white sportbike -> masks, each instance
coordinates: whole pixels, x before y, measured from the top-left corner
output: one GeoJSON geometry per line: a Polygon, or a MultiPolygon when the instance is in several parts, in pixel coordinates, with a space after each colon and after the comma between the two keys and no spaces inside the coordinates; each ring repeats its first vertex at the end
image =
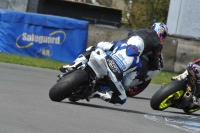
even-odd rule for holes
{"type": "MultiPolygon", "coordinates": [[[[96,90],[104,92],[106,91],[110,91],[110,89],[107,83],[108,78],[107,77],[107,71],[105,61],[105,57],[107,53],[100,49],[98,50],[92,51],[90,57],[89,61],[85,64],[82,65],[76,69],[58,76],[59,78],[56,84],[51,88],[49,92],[49,96],[52,101],[60,102],[65,99],[67,98],[71,101],[75,102],[79,100],[84,100],[84,99],[89,101],[88,98],[92,92],[96,91],[96,90]]],[[[135,71],[127,70],[123,75],[123,84],[127,94],[127,96],[134,96],[138,94],[144,90],[149,84],[152,78],[156,76],[160,71],[161,70],[153,70],[151,63],[152,54],[151,53],[147,53],[140,58],[145,61],[147,65],[148,71],[147,75],[148,75],[145,80],[147,82],[140,81],[136,79],[135,78],[137,72],[135,71]]],[[[163,69],[163,58],[161,54],[160,58],[160,62],[163,69]]]]}

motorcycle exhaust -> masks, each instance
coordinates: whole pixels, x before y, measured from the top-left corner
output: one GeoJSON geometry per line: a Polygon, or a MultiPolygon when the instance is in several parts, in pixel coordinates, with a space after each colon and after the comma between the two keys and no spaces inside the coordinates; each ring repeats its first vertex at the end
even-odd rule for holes
{"type": "Polygon", "coordinates": [[[188,105],[192,98],[192,96],[190,92],[186,92],[183,96],[181,103],[179,106],[179,108],[183,108],[187,106],[188,106],[188,105]]]}
{"type": "Polygon", "coordinates": [[[190,100],[191,96],[192,96],[190,92],[186,92],[183,97],[184,98],[187,100],[190,100]]]}

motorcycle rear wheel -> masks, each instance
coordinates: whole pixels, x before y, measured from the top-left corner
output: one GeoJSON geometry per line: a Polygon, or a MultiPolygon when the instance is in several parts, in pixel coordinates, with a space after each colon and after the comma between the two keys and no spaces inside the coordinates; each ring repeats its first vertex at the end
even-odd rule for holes
{"type": "Polygon", "coordinates": [[[183,109],[184,112],[188,114],[194,113],[195,112],[199,110],[200,110],[200,108],[198,107],[194,107],[192,108],[187,108],[183,109]]]}
{"type": "Polygon", "coordinates": [[[52,101],[60,102],[66,98],[71,95],[72,89],[76,86],[82,83],[87,81],[88,79],[88,75],[86,71],[82,70],[77,70],[63,77],[51,88],[49,92],[49,96],[52,101]]]}
{"type": "Polygon", "coordinates": [[[186,88],[186,84],[184,82],[180,81],[173,81],[160,88],[152,97],[150,103],[151,108],[155,110],[159,110],[161,111],[171,106],[172,106],[173,102],[178,100],[178,99],[182,98],[183,94],[184,95],[186,88]]]}
{"type": "Polygon", "coordinates": [[[126,93],[128,97],[132,97],[137,95],[147,88],[148,84],[149,85],[151,81],[151,79],[147,81],[146,82],[141,84],[135,87],[137,88],[134,88],[134,87],[127,90],[126,93]]]}

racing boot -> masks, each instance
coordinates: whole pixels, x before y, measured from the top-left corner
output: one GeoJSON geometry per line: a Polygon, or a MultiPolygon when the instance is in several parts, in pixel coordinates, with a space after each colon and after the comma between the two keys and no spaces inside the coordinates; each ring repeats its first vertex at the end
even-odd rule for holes
{"type": "Polygon", "coordinates": [[[195,96],[193,96],[193,102],[200,105],[200,98],[199,98],[195,96]]]}
{"type": "Polygon", "coordinates": [[[86,64],[84,63],[88,62],[88,60],[85,56],[81,54],[82,55],[79,55],[77,59],[73,62],[68,65],[61,66],[60,69],[61,72],[65,73],[70,71],[76,69],[83,64],[86,64]]]}
{"type": "Polygon", "coordinates": [[[97,98],[98,98],[104,101],[109,102],[111,98],[111,94],[110,94],[107,92],[103,93],[103,92],[96,91],[92,93],[88,98],[88,99],[97,98]]]}
{"type": "Polygon", "coordinates": [[[188,75],[188,71],[186,69],[183,73],[177,76],[171,77],[172,82],[173,81],[176,80],[180,80],[180,81],[185,79],[188,75]]]}
{"type": "Polygon", "coordinates": [[[62,66],[60,67],[60,71],[64,73],[68,72],[72,70],[76,69],[83,64],[85,64],[87,61],[88,63],[88,61],[90,57],[91,52],[95,50],[95,47],[93,46],[91,46],[87,48],[85,53],[82,54],[78,56],[78,57],[75,61],[68,65],[62,66]]]}
{"type": "Polygon", "coordinates": [[[193,96],[192,99],[192,104],[190,105],[192,109],[193,108],[200,108],[200,98],[199,98],[195,96],[193,96]]]}

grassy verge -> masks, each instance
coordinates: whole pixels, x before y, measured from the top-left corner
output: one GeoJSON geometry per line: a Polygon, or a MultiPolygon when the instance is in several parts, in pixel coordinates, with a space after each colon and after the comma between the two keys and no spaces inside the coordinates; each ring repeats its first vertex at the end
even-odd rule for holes
{"type": "MultiPolygon", "coordinates": [[[[50,69],[54,70],[58,70],[59,67],[63,65],[64,65],[68,64],[64,62],[60,62],[48,59],[41,58],[37,58],[21,56],[17,55],[9,54],[0,53],[0,62],[4,62],[9,63],[22,65],[31,66],[37,67],[50,69]]],[[[160,72],[157,76],[152,79],[151,83],[156,84],[164,84],[169,83],[172,76],[176,76],[177,74],[169,72],[160,72]]]]}
{"type": "Polygon", "coordinates": [[[62,65],[66,65],[66,63],[62,62],[60,62],[48,59],[41,58],[37,58],[22,56],[10,54],[6,54],[0,53],[0,62],[2,62],[16,64],[28,66],[32,66],[37,67],[50,69],[54,70],[58,70],[58,67],[62,65]]]}

